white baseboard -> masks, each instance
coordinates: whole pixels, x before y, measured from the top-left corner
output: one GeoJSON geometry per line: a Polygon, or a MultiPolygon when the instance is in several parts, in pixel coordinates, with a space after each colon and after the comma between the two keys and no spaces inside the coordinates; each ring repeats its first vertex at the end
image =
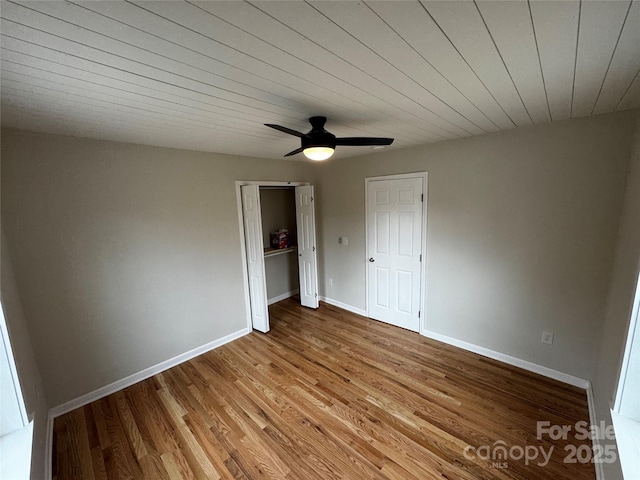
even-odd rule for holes
{"type": "Polygon", "coordinates": [[[356,314],[367,317],[367,311],[363,309],[358,308],[324,296],[319,296],[319,300],[323,301],[329,304],[343,309],[356,314]]]}
{"type": "Polygon", "coordinates": [[[268,305],[284,300],[293,296],[299,294],[299,289],[295,289],[295,290],[290,291],[272,298],[268,298],[268,305]]]}
{"type": "Polygon", "coordinates": [[[200,355],[223,345],[241,337],[251,332],[248,327],[181,354],[131,375],[57,406],[50,409],[49,414],[51,418],[54,418],[86,405],[155,375],[200,355]]]}
{"type": "Polygon", "coordinates": [[[528,371],[566,383],[587,390],[590,386],[590,381],[574,376],[518,358],[450,337],[429,330],[425,330],[420,333],[429,338],[475,353],[500,361],[504,363],[524,369],[528,371]]]}
{"type": "MultiPolygon", "coordinates": [[[[588,382],[588,386],[586,389],[589,414],[589,422],[591,426],[599,425],[596,415],[596,409],[593,388],[591,382],[588,382]]],[[[603,462],[594,462],[597,480],[604,480],[605,478],[603,462]]],[[[600,445],[601,443],[599,435],[592,435],[592,444],[593,452],[600,452],[602,447],[600,445]]]]}

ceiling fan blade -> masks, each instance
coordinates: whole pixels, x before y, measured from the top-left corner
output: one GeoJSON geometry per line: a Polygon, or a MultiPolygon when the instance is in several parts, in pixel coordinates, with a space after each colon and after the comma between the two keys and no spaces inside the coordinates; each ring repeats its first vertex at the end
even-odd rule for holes
{"type": "Polygon", "coordinates": [[[283,156],[286,157],[290,156],[295,155],[302,152],[303,150],[303,148],[299,148],[290,152],[283,156]]]}
{"type": "Polygon", "coordinates": [[[341,138],[335,138],[336,145],[349,146],[367,146],[388,145],[392,144],[394,140],[393,138],[375,137],[345,137],[341,138]]]}
{"type": "Polygon", "coordinates": [[[296,131],[283,126],[272,124],[264,124],[264,125],[269,127],[280,131],[285,133],[299,137],[307,137],[307,134],[296,131]]]}

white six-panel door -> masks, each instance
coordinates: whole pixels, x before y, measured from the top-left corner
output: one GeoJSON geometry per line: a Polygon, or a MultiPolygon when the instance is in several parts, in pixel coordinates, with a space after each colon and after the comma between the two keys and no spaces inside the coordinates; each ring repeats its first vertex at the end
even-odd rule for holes
{"type": "Polygon", "coordinates": [[[419,313],[420,308],[423,201],[423,178],[403,178],[367,182],[367,245],[368,311],[369,317],[417,332],[420,324],[419,313]]]}
{"type": "Polygon", "coordinates": [[[245,240],[245,244],[251,314],[253,328],[265,333],[269,331],[269,319],[264,260],[263,238],[259,189],[259,185],[247,185],[241,187],[245,240]]]}
{"type": "Polygon", "coordinates": [[[301,305],[312,308],[318,308],[318,292],[316,239],[314,197],[314,190],[313,186],[295,186],[297,225],[299,274],[300,293],[301,305]]]}

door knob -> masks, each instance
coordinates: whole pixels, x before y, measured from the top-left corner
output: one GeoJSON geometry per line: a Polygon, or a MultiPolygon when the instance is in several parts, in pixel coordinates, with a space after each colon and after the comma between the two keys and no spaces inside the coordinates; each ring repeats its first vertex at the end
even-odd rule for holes
{"type": "Polygon", "coordinates": [[[369,257],[369,262],[374,262],[375,260],[372,256],[370,259],[369,257]]]}

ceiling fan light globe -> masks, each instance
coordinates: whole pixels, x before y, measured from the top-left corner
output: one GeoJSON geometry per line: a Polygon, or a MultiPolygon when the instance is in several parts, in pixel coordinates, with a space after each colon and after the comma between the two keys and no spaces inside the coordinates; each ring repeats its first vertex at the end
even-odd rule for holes
{"type": "Polygon", "coordinates": [[[308,159],[318,161],[326,160],[332,156],[334,152],[334,148],[328,147],[308,147],[303,150],[303,153],[308,159]]]}

